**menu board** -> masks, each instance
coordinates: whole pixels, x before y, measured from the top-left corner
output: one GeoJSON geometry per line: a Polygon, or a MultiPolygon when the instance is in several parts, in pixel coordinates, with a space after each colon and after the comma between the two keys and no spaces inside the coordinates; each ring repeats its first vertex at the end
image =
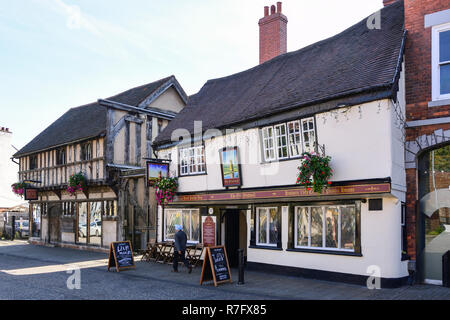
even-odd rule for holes
{"type": "Polygon", "coordinates": [[[136,268],[133,255],[132,246],[130,241],[124,241],[122,242],[114,242],[110,244],[109,258],[108,267],[108,272],[111,267],[115,267],[118,273],[122,269],[136,268]]]}
{"type": "Polygon", "coordinates": [[[227,256],[226,250],[224,246],[217,246],[215,247],[207,247],[204,261],[202,269],[200,284],[207,281],[214,281],[214,284],[217,288],[217,285],[223,283],[227,282],[232,283],[232,279],[227,256]]]}
{"type": "Polygon", "coordinates": [[[202,220],[204,219],[204,221],[202,221],[202,243],[203,243],[204,247],[212,247],[216,245],[216,217],[206,216],[208,217],[202,217],[202,220]]]}

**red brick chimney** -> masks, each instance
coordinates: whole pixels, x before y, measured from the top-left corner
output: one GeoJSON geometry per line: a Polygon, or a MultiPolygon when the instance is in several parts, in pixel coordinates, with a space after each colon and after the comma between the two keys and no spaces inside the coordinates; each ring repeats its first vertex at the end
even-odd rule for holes
{"type": "Polygon", "coordinates": [[[282,3],[277,1],[277,6],[272,5],[270,9],[270,15],[268,6],[264,7],[264,17],[259,20],[260,34],[260,64],[261,64],[277,56],[287,52],[287,26],[288,20],[286,16],[282,14],[282,3]]]}
{"type": "Polygon", "coordinates": [[[398,0],[383,0],[383,5],[386,6],[387,6],[397,1],[398,0]]]}

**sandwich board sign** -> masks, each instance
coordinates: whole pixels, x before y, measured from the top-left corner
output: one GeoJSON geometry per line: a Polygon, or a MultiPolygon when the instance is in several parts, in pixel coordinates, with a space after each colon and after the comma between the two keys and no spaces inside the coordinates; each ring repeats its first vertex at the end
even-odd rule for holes
{"type": "Polygon", "coordinates": [[[110,245],[109,256],[108,267],[108,271],[113,267],[115,267],[117,272],[119,272],[122,270],[133,268],[136,268],[133,255],[132,246],[130,241],[124,241],[120,242],[112,242],[110,245]]]}
{"type": "Polygon", "coordinates": [[[220,284],[228,282],[232,284],[232,279],[227,255],[226,250],[224,246],[217,246],[213,247],[206,247],[205,257],[202,269],[200,284],[201,286],[205,282],[210,281],[214,281],[214,286],[216,287],[220,284]]]}

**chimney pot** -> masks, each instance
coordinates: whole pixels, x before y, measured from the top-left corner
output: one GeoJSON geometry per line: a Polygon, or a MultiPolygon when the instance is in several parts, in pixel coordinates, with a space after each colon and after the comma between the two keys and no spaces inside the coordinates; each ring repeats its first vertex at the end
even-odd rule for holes
{"type": "Polygon", "coordinates": [[[273,5],[270,8],[271,12],[269,17],[269,6],[264,7],[265,16],[259,20],[260,46],[260,64],[261,64],[278,56],[287,52],[287,25],[288,21],[286,16],[281,13],[282,7],[282,2],[277,2],[277,6],[273,5]]]}
{"type": "Polygon", "coordinates": [[[383,0],[383,3],[384,7],[385,7],[397,1],[398,0],[383,0]]]}
{"type": "Polygon", "coordinates": [[[271,15],[276,13],[276,9],[275,5],[272,5],[271,8],[271,15]]]}

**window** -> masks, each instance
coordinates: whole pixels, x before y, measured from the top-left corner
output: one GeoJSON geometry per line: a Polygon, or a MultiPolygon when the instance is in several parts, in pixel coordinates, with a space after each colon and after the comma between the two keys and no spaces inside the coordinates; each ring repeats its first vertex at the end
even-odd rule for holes
{"type": "Polygon", "coordinates": [[[263,141],[264,157],[265,161],[271,161],[276,159],[275,150],[274,145],[275,147],[273,129],[272,127],[266,127],[265,129],[264,127],[262,131],[263,135],[263,141]]]}
{"type": "Polygon", "coordinates": [[[316,142],[315,135],[314,119],[312,118],[308,118],[310,119],[306,119],[302,120],[303,141],[303,152],[313,152],[315,147],[316,142]]]}
{"type": "Polygon", "coordinates": [[[337,205],[335,206],[309,206],[295,207],[295,248],[303,248],[320,249],[355,252],[356,243],[356,205],[337,205]]]}
{"type": "Polygon", "coordinates": [[[180,149],[179,156],[180,154],[180,175],[187,175],[202,174],[206,172],[206,166],[204,146],[197,146],[199,147],[186,148],[180,149]]]}
{"type": "Polygon", "coordinates": [[[29,170],[32,170],[37,169],[37,155],[34,155],[29,157],[30,161],[30,166],[29,170]]]}
{"type": "Polygon", "coordinates": [[[61,148],[61,149],[56,150],[56,164],[58,165],[62,165],[66,164],[66,152],[65,148],[61,148]]]}
{"type": "Polygon", "coordinates": [[[200,213],[199,209],[165,209],[165,239],[174,241],[175,231],[175,225],[180,225],[183,227],[183,231],[186,233],[188,241],[198,243],[200,240],[200,213]]]}
{"type": "Polygon", "coordinates": [[[257,208],[256,217],[256,225],[257,229],[256,233],[257,237],[256,245],[272,246],[276,247],[278,245],[279,233],[279,215],[277,206],[270,208],[257,208]]]}
{"type": "Polygon", "coordinates": [[[275,125],[275,138],[277,150],[277,155],[278,159],[285,159],[289,157],[288,154],[288,145],[286,128],[286,124],[275,125]]]}
{"type": "Polygon", "coordinates": [[[289,153],[290,157],[296,157],[300,156],[302,152],[301,133],[300,121],[299,121],[288,122],[289,147],[289,153]]]}
{"type": "Polygon", "coordinates": [[[92,158],[92,144],[89,142],[81,145],[81,160],[84,161],[91,160],[92,158]]]}
{"type": "Polygon", "coordinates": [[[432,68],[433,78],[432,82],[433,90],[433,100],[450,99],[450,24],[447,24],[439,26],[433,28],[432,37],[432,68]]]}
{"type": "Polygon", "coordinates": [[[314,118],[310,118],[299,121],[299,120],[268,127],[262,128],[262,138],[264,158],[265,162],[299,157],[304,152],[310,152],[314,151],[316,146],[315,125],[314,118]]]}

